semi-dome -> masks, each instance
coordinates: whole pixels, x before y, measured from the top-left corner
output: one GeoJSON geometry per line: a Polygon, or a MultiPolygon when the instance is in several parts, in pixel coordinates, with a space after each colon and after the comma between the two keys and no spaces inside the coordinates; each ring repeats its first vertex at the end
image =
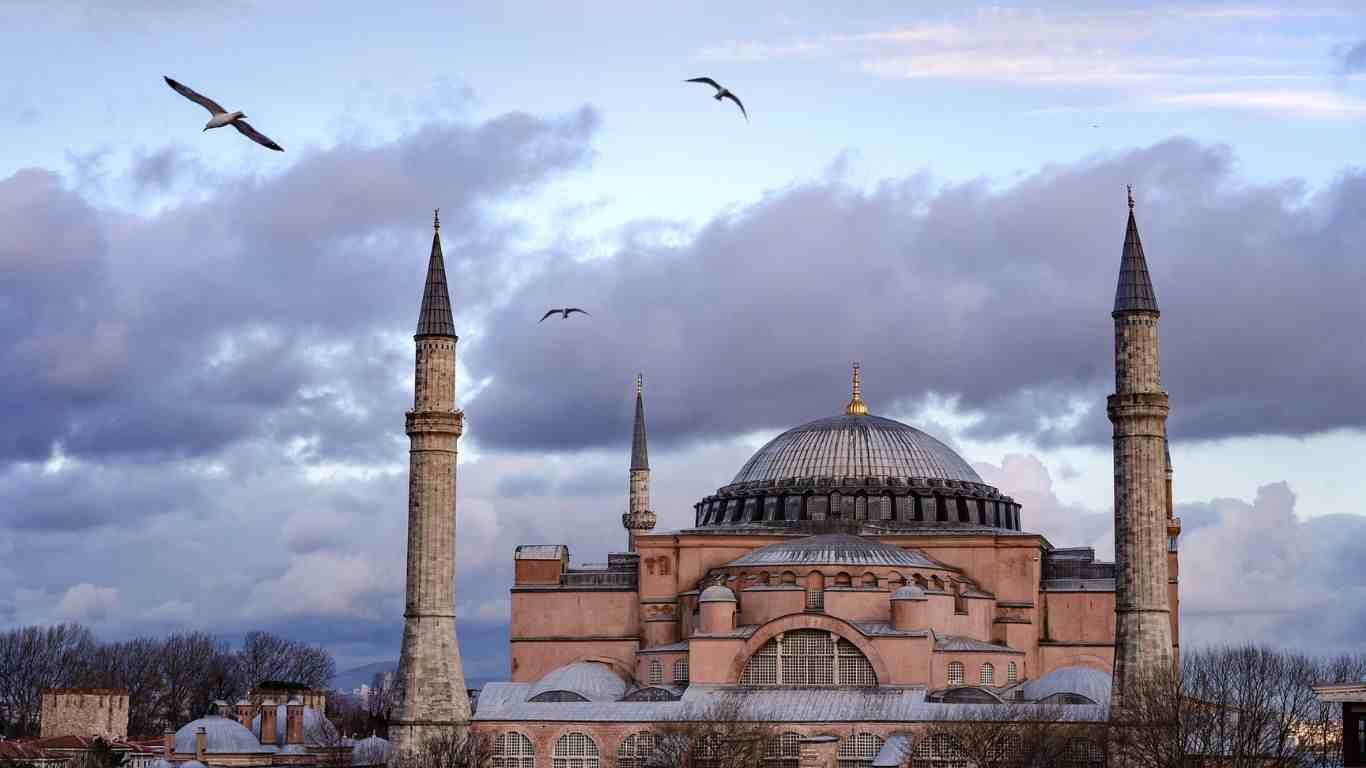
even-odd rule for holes
{"type": "Polygon", "coordinates": [[[910,425],[871,414],[860,396],[856,369],[853,396],[842,414],[809,422],[783,432],[754,453],[729,483],[695,505],[697,527],[776,527],[805,529],[814,532],[841,531],[857,533],[870,526],[883,529],[990,528],[999,531],[1020,531],[1019,505],[985,482],[966,461],[944,443],[910,425]]]}
{"type": "Polygon", "coordinates": [[[720,602],[725,602],[736,603],[737,599],[734,592],[727,587],[717,584],[708,587],[701,592],[698,601],[699,603],[720,602]]]}
{"type": "Polygon", "coordinates": [[[190,722],[176,731],[174,739],[174,751],[178,754],[196,754],[196,733],[201,726],[205,731],[205,754],[249,754],[270,753],[274,751],[269,747],[261,744],[253,733],[235,720],[217,715],[209,715],[190,722]]]}
{"type": "Polygon", "coordinates": [[[915,585],[907,585],[899,588],[892,594],[890,599],[893,601],[912,601],[927,600],[928,598],[924,590],[915,585]]]}
{"type": "Polygon", "coordinates": [[[933,569],[948,569],[944,565],[933,560],[918,550],[906,549],[872,539],[846,534],[825,534],[780,542],[756,549],[727,564],[727,567],[802,565],[855,566],[876,566],[933,569]]]}
{"type": "Polygon", "coordinates": [[[628,689],[627,683],[608,665],[601,662],[581,661],[569,664],[550,671],[535,683],[529,691],[528,700],[535,700],[539,697],[557,701],[579,700],[584,701],[619,701],[628,689]],[[570,694],[576,698],[563,698],[552,694],[570,694]]]}

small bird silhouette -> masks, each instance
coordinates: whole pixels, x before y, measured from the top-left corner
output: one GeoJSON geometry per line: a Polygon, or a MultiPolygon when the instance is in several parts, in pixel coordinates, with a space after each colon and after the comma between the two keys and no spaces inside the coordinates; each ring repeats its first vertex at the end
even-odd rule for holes
{"type": "Polygon", "coordinates": [[[548,310],[538,322],[542,322],[546,319],[558,313],[561,315],[561,319],[568,319],[569,315],[576,312],[591,316],[588,312],[579,308],[568,307],[570,308],[558,308],[548,310]]]}
{"type": "Polygon", "coordinates": [[[728,89],[722,86],[712,79],[708,77],[699,77],[686,80],[685,82],[702,83],[707,84],[715,88],[717,92],[713,97],[717,101],[724,99],[731,99],[740,109],[744,118],[748,121],[747,113],[744,106],[737,96],[728,89]]]}
{"type": "Polygon", "coordinates": [[[238,131],[255,142],[272,150],[283,151],[282,147],[272,140],[257,131],[245,121],[246,115],[240,111],[229,112],[216,102],[171,78],[164,76],[165,83],[186,98],[206,108],[212,115],[211,120],[204,126],[204,131],[215,128],[231,125],[238,131]]]}

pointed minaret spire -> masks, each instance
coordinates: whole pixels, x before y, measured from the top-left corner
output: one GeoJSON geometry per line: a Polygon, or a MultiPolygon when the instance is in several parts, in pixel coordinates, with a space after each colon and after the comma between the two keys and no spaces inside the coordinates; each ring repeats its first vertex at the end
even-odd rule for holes
{"type": "Polygon", "coordinates": [[[448,290],[439,231],[440,225],[438,208],[434,213],[434,233],[425,286],[416,332],[416,336],[455,336],[455,332],[448,290]]]}
{"type": "Polygon", "coordinates": [[[623,526],[628,530],[628,551],[635,552],[635,539],[638,533],[648,532],[655,527],[656,515],[649,508],[649,467],[643,397],[643,374],[638,374],[636,378],[636,392],[632,450],[629,472],[629,492],[628,511],[622,515],[623,526]]]}
{"type": "Polygon", "coordinates": [[[1134,214],[1135,202],[1131,185],[1128,189],[1129,213],[1123,253],[1113,309],[1113,313],[1140,311],[1158,313],[1158,306],[1148,270],[1134,214]]]}
{"type": "Polygon", "coordinates": [[[646,427],[643,400],[643,374],[638,374],[636,380],[636,394],[631,463],[630,470],[649,470],[646,427]]]}
{"type": "Polygon", "coordinates": [[[857,361],[852,364],[852,396],[850,401],[846,406],[846,415],[867,415],[869,411],[861,396],[860,365],[857,361]]]}

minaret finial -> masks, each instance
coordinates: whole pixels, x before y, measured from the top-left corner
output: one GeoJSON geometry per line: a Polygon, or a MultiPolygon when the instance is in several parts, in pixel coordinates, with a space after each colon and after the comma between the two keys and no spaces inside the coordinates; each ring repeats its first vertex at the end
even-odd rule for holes
{"type": "Polygon", "coordinates": [[[860,376],[860,365],[856,360],[852,365],[852,397],[846,408],[847,415],[867,415],[868,411],[867,407],[861,397],[860,376]]]}
{"type": "Polygon", "coordinates": [[[1126,185],[1128,195],[1127,196],[1127,200],[1130,211],[1133,211],[1135,206],[1135,198],[1134,198],[1132,185],[1126,185]]]}
{"type": "Polygon", "coordinates": [[[643,373],[638,373],[636,379],[636,394],[640,396],[643,392],[643,373]]]}
{"type": "Polygon", "coordinates": [[[439,231],[440,226],[439,213],[439,207],[434,210],[434,230],[439,231]]]}

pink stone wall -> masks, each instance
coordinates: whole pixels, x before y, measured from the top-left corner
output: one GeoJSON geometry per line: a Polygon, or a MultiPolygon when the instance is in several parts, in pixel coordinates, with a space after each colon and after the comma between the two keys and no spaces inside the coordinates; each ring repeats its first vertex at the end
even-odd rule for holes
{"type": "Polygon", "coordinates": [[[511,596],[511,637],[515,640],[522,638],[602,637],[620,638],[624,637],[639,638],[638,595],[633,592],[548,590],[529,592],[513,592],[511,596]]]}
{"type": "Polygon", "coordinates": [[[611,661],[626,677],[636,668],[637,639],[621,640],[599,640],[528,642],[520,642],[514,639],[511,644],[510,652],[511,680],[515,682],[533,682],[552,670],[577,661],[588,660],[611,661]]]}

